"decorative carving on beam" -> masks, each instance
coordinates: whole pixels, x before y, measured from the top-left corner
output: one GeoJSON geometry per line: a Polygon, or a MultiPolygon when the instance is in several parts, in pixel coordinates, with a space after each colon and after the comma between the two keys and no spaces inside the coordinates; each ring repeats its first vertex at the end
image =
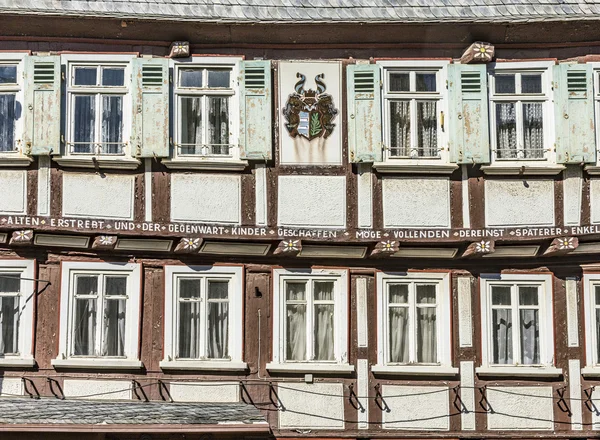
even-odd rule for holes
{"type": "Polygon", "coordinates": [[[9,244],[12,245],[28,245],[32,244],[33,238],[33,230],[29,229],[27,230],[19,230],[13,232],[9,244]]]}
{"type": "Polygon", "coordinates": [[[545,251],[542,256],[558,256],[567,254],[573,251],[579,246],[579,242],[577,237],[561,237],[553,240],[551,244],[545,251]]]}
{"type": "Polygon", "coordinates": [[[282,254],[288,256],[297,256],[302,250],[302,240],[295,240],[291,239],[289,240],[285,240],[281,241],[277,247],[273,252],[274,255],[278,255],[282,254]]]}
{"type": "Polygon", "coordinates": [[[493,253],[495,250],[495,242],[492,240],[483,240],[471,243],[464,252],[462,256],[463,258],[474,257],[480,257],[487,254],[493,253]]]}
{"type": "Polygon", "coordinates": [[[92,244],[92,249],[105,249],[109,250],[114,249],[117,242],[117,236],[107,235],[96,236],[92,244]]]}
{"type": "Polygon", "coordinates": [[[399,250],[399,246],[398,241],[386,240],[387,241],[382,241],[377,244],[371,253],[369,257],[376,258],[385,258],[391,256],[399,250]]]}
{"type": "Polygon", "coordinates": [[[190,55],[189,41],[176,41],[171,44],[170,49],[169,58],[182,58],[191,56],[190,55]]]}
{"type": "Polygon", "coordinates": [[[478,64],[487,63],[491,62],[495,54],[495,50],[494,46],[489,43],[485,42],[473,42],[465,51],[462,56],[460,60],[461,64],[478,64]]]}
{"type": "Polygon", "coordinates": [[[175,248],[174,253],[191,253],[198,252],[203,241],[201,238],[182,238],[175,248]]]}

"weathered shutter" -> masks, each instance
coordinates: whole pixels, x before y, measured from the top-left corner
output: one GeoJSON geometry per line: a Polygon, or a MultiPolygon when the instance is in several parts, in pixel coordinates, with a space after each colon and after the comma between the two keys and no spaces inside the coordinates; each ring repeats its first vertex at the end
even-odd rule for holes
{"type": "Polygon", "coordinates": [[[556,150],[558,163],[596,163],[596,152],[594,114],[593,83],[593,75],[592,66],[585,64],[559,64],[554,67],[554,99],[556,135],[556,150]]]}
{"type": "Polygon", "coordinates": [[[271,77],[271,62],[267,60],[241,61],[240,100],[240,130],[239,141],[241,158],[249,160],[272,160],[272,140],[271,77]]]}
{"type": "Polygon", "coordinates": [[[61,68],[59,56],[26,56],[24,60],[24,72],[25,76],[24,87],[24,104],[22,109],[24,128],[24,153],[34,156],[43,155],[60,155],[61,109],[61,68]]]}
{"type": "Polygon", "coordinates": [[[472,65],[450,64],[448,68],[448,83],[449,105],[448,123],[445,128],[449,133],[450,161],[460,164],[477,163],[490,163],[489,126],[486,65],[472,65]]]}
{"type": "Polygon", "coordinates": [[[132,64],[132,107],[133,111],[131,140],[132,146],[132,154],[140,158],[163,157],[169,157],[169,88],[168,59],[162,58],[135,58],[132,64]]]}
{"type": "Polygon", "coordinates": [[[379,66],[375,64],[348,65],[347,72],[348,106],[348,141],[350,162],[375,162],[382,161],[382,134],[381,113],[380,70],[379,66]]]}

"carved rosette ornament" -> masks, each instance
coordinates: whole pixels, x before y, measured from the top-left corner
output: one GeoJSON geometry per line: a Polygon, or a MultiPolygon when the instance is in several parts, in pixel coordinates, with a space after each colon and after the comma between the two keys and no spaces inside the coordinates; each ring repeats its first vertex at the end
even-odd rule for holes
{"type": "Polygon", "coordinates": [[[470,244],[465,251],[462,256],[463,258],[470,257],[480,257],[487,254],[493,253],[495,250],[495,242],[492,240],[480,240],[482,241],[475,242],[470,244]]]}
{"type": "Polygon", "coordinates": [[[182,238],[175,248],[174,252],[179,253],[189,253],[198,252],[199,249],[202,243],[202,238],[193,238],[187,237],[189,238],[182,238]]]}
{"type": "Polygon", "coordinates": [[[29,229],[30,230],[21,230],[13,232],[9,244],[12,245],[28,245],[32,243],[33,237],[33,230],[29,229]]]}
{"type": "Polygon", "coordinates": [[[561,237],[553,240],[550,246],[546,250],[543,254],[543,256],[558,256],[567,254],[573,251],[579,246],[579,242],[577,237],[561,237]]]}
{"type": "Polygon", "coordinates": [[[291,239],[289,240],[285,240],[281,241],[277,247],[273,252],[274,255],[280,255],[280,254],[288,256],[297,256],[301,252],[302,248],[302,244],[301,240],[295,240],[291,239]]]}
{"type": "Polygon", "coordinates": [[[169,58],[184,58],[190,56],[190,50],[188,41],[176,41],[171,44],[170,49],[169,58]]]}
{"type": "Polygon", "coordinates": [[[372,257],[379,257],[377,258],[387,257],[391,256],[399,250],[399,242],[391,240],[385,240],[387,241],[382,241],[378,243],[373,250],[370,255],[372,257]]]}
{"type": "Polygon", "coordinates": [[[495,54],[495,50],[494,46],[489,43],[485,42],[475,42],[466,49],[461,58],[461,64],[478,64],[487,63],[491,62],[495,54]]]}
{"type": "Polygon", "coordinates": [[[95,237],[93,244],[92,245],[92,249],[114,249],[117,241],[117,237],[110,235],[103,235],[95,237]]]}

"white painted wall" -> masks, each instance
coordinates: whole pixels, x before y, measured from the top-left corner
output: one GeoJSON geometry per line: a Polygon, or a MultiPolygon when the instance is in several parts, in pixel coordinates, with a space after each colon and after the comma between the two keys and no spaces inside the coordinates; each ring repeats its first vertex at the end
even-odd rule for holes
{"type": "Polygon", "coordinates": [[[208,382],[171,382],[169,392],[172,399],[176,402],[194,402],[217,403],[232,403],[240,401],[240,387],[238,383],[208,382]]]}
{"type": "Polygon", "coordinates": [[[387,429],[410,430],[441,431],[449,430],[449,389],[445,387],[425,386],[403,386],[383,385],[382,394],[390,412],[382,411],[382,428],[387,429]]]}
{"type": "Polygon", "coordinates": [[[457,281],[458,296],[459,328],[459,342],[461,347],[472,347],[472,312],[471,289],[471,277],[467,276],[460,276],[457,281]]]}
{"type": "Polygon", "coordinates": [[[554,180],[524,179],[513,180],[485,180],[485,206],[486,226],[491,227],[530,226],[551,226],[555,225],[554,206],[554,180]]]}
{"type": "Polygon", "coordinates": [[[24,389],[22,380],[19,378],[0,378],[0,396],[8,396],[6,397],[15,396],[19,396],[24,394],[24,389]]]}
{"type": "Polygon", "coordinates": [[[346,224],[346,176],[279,176],[278,187],[278,224],[282,226],[313,227],[332,227],[343,228],[346,224]]]}
{"type": "Polygon", "coordinates": [[[63,383],[63,392],[66,397],[81,397],[90,400],[131,400],[133,394],[131,389],[132,385],[131,381],[123,380],[119,381],[103,380],[93,380],[65,379],[63,383]]]}
{"type": "Polygon", "coordinates": [[[62,214],[66,217],[77,217],[84,218],[88,217],[97,218],[129,220],[133,220],[134,204],[134,175],[83,173],[72,173],[64,172],[63,177],[63,199],[62,214]]]}
{"type": "Polygon", "coordinates": [[[595,224],[600,223],[600,178],[591,178],[590,181],[590,194],[591,214],[590,219],[591,223],[595,224]]]}
{"type": "Polygon", "coordinates": [[[487,419],[488,429],[493,430],[552,430],[554,427],[552,387],[534,387],[522,386],[518,387],[486,387],[487,399],[494,412],[488,414],[487,419]]]}
{"type": "Polygon", "coordinates": [[[460,395],[464,407],[465,412],[461,413],[461,424],[463,430],[476,430],[475,403],[475,376],[474,361],[460,361],[460,386],[461,384],[460,395]]]}
{"type": "Polygon", "coordinates": [[[20,170],[0,170],[0,214],[25,214],[27,205],[27,192],[26,188],[27,180],[27,172],[20,170]]]}
{"type": "Polygon", "coordinates": [[[283,383],[277,387],[277,393],[286,411],[279,410],[279,428],[284,429],[344,429],[344,406],[343,385],[330,383],[311,384],[283,383]],[[309,392],[318,393],[318,395],[308,394],[309,392]]]}
{"type": "Polygon", "coordinates": [[[183,173],[171,173],[171,221],[231,224],[236,225],[241,223],[241,176],[225,174],[183,173]]]}
{"type": "Polygon", "coordinates": [[[581,209],[582,201],[582,168],[578,165],[567,165],[564,174],[563,187],[564,195],[563,199],[564,207],[564,224],[568,226],[575,226],[580,224],[581,209]]]}
{"type": "Polygon", "coordinates": [[[389,228],[411,227],[418,228],[426,227],[431,228],[450,228],[450,201],[449,178],[443,177],[416,178],[394,177],[383,177],[382,181],[383,195],[383,211],[384,227],[389,228]]]}

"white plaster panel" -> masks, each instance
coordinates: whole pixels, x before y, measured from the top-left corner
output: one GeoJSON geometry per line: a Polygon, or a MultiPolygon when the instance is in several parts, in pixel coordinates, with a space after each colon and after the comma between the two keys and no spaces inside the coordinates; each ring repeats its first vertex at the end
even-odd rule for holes
{"type": "Polygon", "coordinates": [[[367,359],[359,359],[357,362],[357,386],[358,400],[360,404],[358,411],[358,429],[368,429],[369,427],[368,423],[369,417],[368,413],[369,403],[368,394],[369,396],[369,368],[367,359]]]}
{"type": "Polygon", "coordinates": [[[461,422],[463,430],[476,430],[475,407],[475,393],[474,389],[475,383],[475,379],[474,362],[470,361],[460,361],[460,382],[461,386],[460,391],[460,397],[464,407],[464,412],[461,413],[461,422]]]}
{"type": "Polygon", "coordinates": [[[357,298],[357,341],[358,347],[367,347],[368,343],[367,298],[367,278],[361,277],[356,280],[357,298]]]}
{"type": "Polygon", "coordinates": [[[50,215],[50,202],[51,190],[50,192],[51,160],[49,156],[38,156],[38,162],[39,166],[38,173],[38,187],[37,214],[40,216],[46,216],[50,215]]]}
{"type": "Polygon", "coordinates": [[[279,176],[278,207],[278,224],[284,226],[315,227],[345,227],[346,221],[346,176],[279,176]]]}
{"type": "Polygon", "coordinates": [[[172,173],[171,178],[171,221],[231,224],[240,224],[241,218],[241,175],[172,173]]]}
{"type": "Polygon", "coordinates": [[[276,389],[280,400],[286,410],[279,412],[279,427],[283,429],[344,429],[344,406],[343,385],[334,383],[308,384],[283,383],[276,389]]]}
{"type": "Polygon", "coordinates": [[[371,164],[358,164],[357,192],[358,222],[359,228],[372,228],[373,197],[372,190],[372,179],[371,164]]]}
{"type": "Polygon", "coordinates": [[[263,226],[267,224],[267,208],[268,204],[267,193],[267,185],[266,168],[265,164],[256,164],[255,171],[255,216],[256,224],[263,226]]]}
{"type": "Polygon", "coordinates": [[[566,293],[567,315],[567,325],[568,347],[579,347],[578,330],[579,325],[578,322],[578,301],[577,282],[575,278],[567,278],[566,283],[566,293]]]}
{"type": "Polygon", "coordinates": [[[240,395],[239,384],[235,383],[195,382],[171,382],[169,390],[170,396],[176,402],[194,402],[217,403],[234,403],[240,401],[240,395]]]}
{"type": "Polygon", "coordinates": [[[600,430],[600,388],[596,387],[596,388],[592,390],[592,405],[593,403],[592,409],[596,409],[592,413],[592,430],[600,430]]]}
{"type": "Polygon", "coordinates": [[[413,227],[444,228],[450,227],[450,202],[449,179],[444,177],[420,178],[407,178],[386,177],[382,178],[383,189],[383,206],[384,228],[413,227]]]}
{"type": "Polygon", "coordinates": [[[493,430],[550,430],[554,429],[552,387],[524,387],[487,387],[486,396],[489,403],[494,412],[488,413],[487,419],[488,429],[493,430]]]}
{"type": "Polygon", "coordinates": [[[19,378],[0,378],[0,395],[9,396],[19,396],[24,394],[23,381],[19,378]]]}
{"type": "Polygon", "coordinates": [[[133,220],[134,190],[134,176],[118,174],[74,173],[63,173],[63,200],[62,213],[64,217],[99,218],[129,220],[133,220]]]}
{"type": "Polygon", "coordinates": [[[65,379],[63,383],[62,389],[65,397],[84,397],[91,400],[131,400],[132,396],[132,385],[130,381],[93,380],[65,379]]]}
{"type": "Polygon", "coordinates": [[[582,403],[581,399],[582,395],[581,388],[581,374],[580,361],[576,359],[571,359],[569,362],[569,393],[570,399],[569,406],[572,412],[571,421],[572,423],[571,428],[574,430],[583,430],[582,421],[582,403]]]}
{"type": "Polygon", "coordinates": [[[0,214],[26,214],[27,198],[27,192],[26,188],[27,176],[27,172],[20,170],[0,170],[0,214]]]}
{"type": "Polygon", "coordinates": [[[596,224],[600,223],[600,178],[591,178],[590,181],[590,200],[591,206],[590,208],[591,212],[590,217],[591,223],[596,224]]]}
{"type": "Polygon", "coordinates": [[[462,201],[463,223],[463,228],[470,228],[470,208],[469,185],[469,181],[467,169],[467,165],[461,165],[462,177],[461,175],[462,189],[462,201]]]}
{"type": "Polygon", "coordinates": [[[519,179],[517,180],[485,180],[485,206],[486,226],[491,227],[528,226],[553,226],[555,222],[554,203],[554,180],[533,180],[519,179]]]}
{"type": "Polygon", "coordinates": [[[576,226],[580,224],[581,207],[582,197],[582,168],[578,165],[568,165],[564,173],[563,187],[564,195],[563,201],[564,205],[564,223],[568,226],[576,226]]]}
{"type": "Polygon", "coordinates": [[[410,430],[426,430],[445,431],[449,429],[449,389],[445,387],[425,386],[403,386],[383,385],[382,390],[382,396],[390,412],[382,411],[382,428],[387,429],[410,430]]]}
{"type": "Polygon", "coordinates": [[[461,347],[472,347],[472,316],[471,309],[472,311],[471,294],[471,277],[458,277],[458,297],[459,319],[459,341],[461,347]]]}

